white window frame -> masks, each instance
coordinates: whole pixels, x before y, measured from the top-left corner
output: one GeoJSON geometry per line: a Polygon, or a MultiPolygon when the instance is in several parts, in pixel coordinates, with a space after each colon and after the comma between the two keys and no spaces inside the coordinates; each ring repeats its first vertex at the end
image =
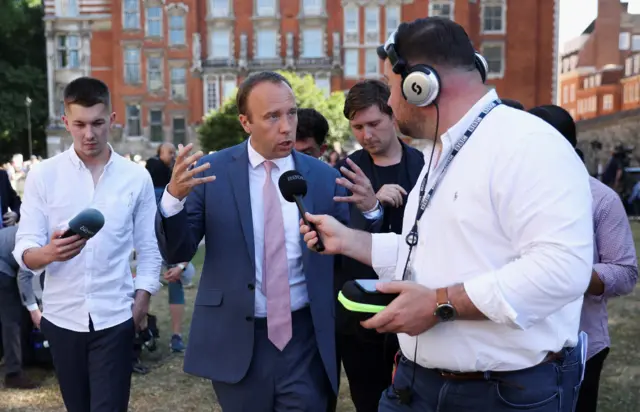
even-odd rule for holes
{"type": "Polygon", "coordinates": [[[612,94],[608,94],[603,96],[602,109],[608,111],[613,110],[613,105],[614,101],[613,96],[612,94]]]}
{"type": "Polygon", "coordinates": [[[324,32],[322,28],[306,28],[302,30],[302,52],[300,57],[305,58],[318,58],[325,57],[324,48],[324,32]]]}
{"type": "Polygon", "coordinates": [[[125,107],[126,125],[126,136],[132,138],[137,138],[142,137],[143,132],[142,129],[142,116],[141,118],[142,112],[141,105],[137,103],[127,103],[125,107]],[[133,116],[133,121],[137,120],[137,124],[138,134],[132,134],[132,130],[130,123],[132,121],[132,117],[129,110],[130,107],[135,107],[138,111],[137,116],[133,116]]]}
{"type": "Polygon", "coordinates": [[[210,32],[209,53],[210,59],[229,59],[231,56],[231,33],[229,29],[215,29],[210,32]],[[226,47],[224,49],[220,46],[224,45],[226,47]],[[218,44],[215,43],[218,41],[222,42],[218,44]]]}
{"type": "Polygon", "coordinates": [[[209,75],[205,75],[203,83],[204,89],[204,115],[208,114],[211,110],[218,110],[220,107],[220,98],[219,79],[217,76],[209,75]]]}
{"type": "Polygon", "coordinates": [[[75,17],[79,16],[80,10],[80,0],[56,0],[56,15],[62,17],[75,17]]]}
{"type": "Polygon", "coordinates": [[[569,86],[565,85],[563,87],[563,92],[562,103],[568,103],[569,101],[569,86]]]}
{"type": "Polygon", "coordinates": [[[391,5],[385,7],[385,31],[386,29],[385,41],[389,38],[393,31],[394,32],[402,21],[402,10],[401,6],[397,5],[391,5]],[[392,16],[393,20],[389,18],[392,16]]]}
{"type": "Polygon", "coordinates": [[[630,57],[625,60],[625,76],[631,76],[633,71],[633,59],[630,57]]]}
{"type": "Polygon", "coordinates": [[[278,6],[277,0],[254,0],[255,12],[256,15],[262,17],[272,17],[276,15],[276,11],[278,6]]]}
{"type": "Polygon", "coordinates": [[[369,6],[365,8],[365,43],[370,44],[380,44],[379,34],[381,30],[380,19],[380,10],[381,10],[379,6],[369,6]]]}
{"type": "Polygon", "coordinates": [[[506,9],[507,5],[505,0],[483,0],[481,7],[481,32],[487,34],[506,34],[506,15],[507,17],[506,9]],[[501,29],[486,28],[485,22],[486,24],[485,15],[487,8],[492,8],[495,7],[501,7],[501,17],[500,15],[501,29]]]}
{"type": "Polygon", "coordinates": [[[324,6],[324,0],[301,0],[301,7],[304,15],[311,16],[320,15],[325,7],[324,6]]]}
{"type": "Polygon", "coordinates": [[[142,80],[141,71],[141,49],[138,47],[124,47],[123,50],[123,69],[124,71],[123,76],[125,84],[134,85],[140,84],[142,80]],[[135,51],[135,61],[131,57],[131,62],[128,51],[135,51]],[[135,79],[129,78],[128,73],[135,73],[135,79]]]}
{"type": "Polygon", "coordinates": [[[164,111],[160,108],[151,108],[149,111],[149,139],[151,142],[160,143],[164,141],[164,111]],[[153,138],[153,127],[160,127],[160,140],[154,140],[153,138]],[[154,112],[160,112],[160,124],[154,122],[153,117],[154,112]]]}
{"type": "Polygon", "coordinates": [[[256,37],[255,42],[255,59],[272,59],[278,57],[278,31],[275,29],[260,29],[255,32],[256,37]],[[268,38],[273,40],[273,48],[269,47],[270,51],[267,49],[261,47],[262,41],[267,40],[267,34],[272,38],[268,38]]]}
{"type": "Polygon", "coordinates": [[[344,7],[343,11],[344,17],[344,44],[359,44],[360,42],[359,25],[360,27],[360,12],[359,7],[350,4],[344,7]],[[349,27],[348,22],[352,21],[349,17],[353,12],[355,14],[354,27],[349,27]]]}
{"type": "Polygon", "coordinates": [[[629,50],[631,47],[631,34],[628,32],[621,32],[619,35],[619,50],[629,50]]]}
{"type": "Polygon", "coordinates": [[[164,80],[164,60],[162,56],[156,55],[146,56],[147,62],[146,66],[147,76],[147,89],[151,92],[157,92],[163,90],[164,80]],[[158,79],[152,79],[152,73],[158,73],[158,79]],[[160,64],[157,68],[153,67],[152,62],[156,62],[160,64]]]}
{"type": "Polygon", "coordinates": [[[365,54],[365,77],[378,77],[380,73],[380,60],[377,54],[376,49],[366,49],[365,54]],[[370,66],[376,69],[370,72],[370,66]]]}
{"type": "Polygon", "coordinates": [[[148,5],[145,9],[145,36],[147,37],[162,38],[164,30],[163,29],[163,15],[164,11],[161,5],[162,4],[154,3],[148,5]],[[159,30],[159,34],[152,34],[150,31],[151,23],[157,23],[159,30]],[[160,12],[159,16],[150,17],[149,12],[154,9],[158,9],[160,12]]]}
{"type": "Polygon", "coordinates": [[[482,44],[482,49],[481,53],[486,59],[489,66],[489,70],[487,74],[487,79],[492,79],[503,78],[506,70],[506,62],[505,43],[502,41],[487,41],[482,44]],[[501,55],[501,70],[498,72],[491,72],[491,56],[487,57],[486,48],[489,47],[499,47],[501,55]]]}
{"type": "Polygon", "coordinates": [[[189,139],[188,132],[188,126],[186,117],[181,115],[176,115],[171,117],[171,132],[172,140],[174,144],[179,143],[187,144],[189,139]],[[176,142],[175,137],[175,124],[177,119],[179,119],[183,120],[184,124],[184,141],[182,142],[176,142]]]}
{"type": "Polygon", "coordinates": [[[314,80],[316,87],[317,87],[324,92],[326,97],[329,97],[331,93],[331,79],[330,75],[323,75],[321,76],[315,76],[314,80]]]}
{"type": "Polygon", "coordinates": [[[570,87],[570,102],[574,102],[576,98],[576,86],[575,84],[571,84],[570,87]]]}
{"type": "Polygon", "coordinates": [[[138,30],[141,28],[140,15],[141,17],[140,6],[140,0],[125,0],[122,2],[123,14],[123,20],[122,22],[123,26],[123,30],[138,30]],[[127,23],[129,21],[128,17],[131,17],[131,21],[135,21],[135,24],[128,26],[127,23]]]}
{"type": "Polygon", "coordinates": [[[182,66],[174,66],[170,68],[170,76],[171,98],[172,100],[176,100],[183,101],[187,99],[187,76],[188,76],[186,67],[182,66]],[[177,75],[182,72],[182,75],[177,75]]]}
{"type": "Polygon", "coordinates": [[[344,74],[345,78],[357,78],[360,76],[359,59],[359,49],[345,49],[344,53],[344,74]],[[354,61],[354,67],[348,64],[354,61]],[[350,71],[350,67],[356,70],[353,72],[350,71]],[[352,61],[348,56],[355,57],[352,61]]]}
{"type": "Polygon", "coordinates": [[[238,86],[237,83],[237,78],[223,78],[221,81],[222,85],[221,89],[222,93],[220,104],[224,104],[227,99],[234,93],[238,86]]]}
{"type": "Polygon", "coordinates": [[[169,29],[168,38],[169,36],[168,42],[170,46],[182,46],[186,45],[186,14],[179,12],[174,12],[168,14],[168,31],[169,29]],[[181,34],[181,38],[176,41],[174,38],[174,34],[181,34]],[[176,25],[176,21],[182,22],[176,25]],[[178,18],[179,20],[173,20],[178,18]]]}
{"type": "Polygon", "coordinates": [[[231,0],[209,0],[208,3],[209,11],[209,15],[213,17],[220,17],[224,18],[226,17],[230,17],[231,7],[231,0]],[[224,8],[219,6],[224,5],[224,8]]]}
{"type": "Polygon", "coordinates": [[[80,68],[82,64],[81,59],[81,37],[75,34],[62,34],[57,36],[56,41],[56,67],[59,69],[75,70],[80,68]],[[62,64],[63,56],[67,64],[62,64]],[[75,39],[75,44],[72,45],[71,39],[75,39]],[[61,39],[64,39],[64,45],[61,44],[61,39]],[[75,64],[71,64],[72,60],[75,64]]]}
{"type": "Polygon", "coordinates": [[[428,16],[434,16],[445,17],[451,20],[455,20],[455,9],[454,11],[455,4],[455,0],[430,0],[428,10],[428,16]],[[435,11],[438,10],[444,6],[449,6],[449,13],[448,16],[435,11]]]}

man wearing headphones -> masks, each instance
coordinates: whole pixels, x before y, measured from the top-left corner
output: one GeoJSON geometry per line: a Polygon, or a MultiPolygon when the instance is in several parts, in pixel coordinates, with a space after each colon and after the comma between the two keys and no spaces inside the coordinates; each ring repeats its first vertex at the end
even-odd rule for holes
{"type": "Polygon", "coordinates": [[[431,17],[402,24],[379,51],[391,92],[389,102],[402,134],[426,140],[425,165],[418,181],[408,197],[401,236],[394,233],[373,234],[346,227],[327,215],[307,215],[315,230],[302,223],[301,232],[310,248],[322,237],[326,253],[346,255],[372,266],[383,281],[373,286],[361,285],[372,293],[396,296],[387,307],[361,324],[382,333],[397,333],[401,351],[392,385],[382,394],[379,411],[470,412],[534,410],[571,412],[579,390],[585,357],[585,337],[578,332],[583,295],[590,281],[593,250],[591,199],[587,172],[571,148],[554,128],[528,113],[501,104],[497,94],[483,84],[487,69],[461,26],[447,19],[431,17]]]}

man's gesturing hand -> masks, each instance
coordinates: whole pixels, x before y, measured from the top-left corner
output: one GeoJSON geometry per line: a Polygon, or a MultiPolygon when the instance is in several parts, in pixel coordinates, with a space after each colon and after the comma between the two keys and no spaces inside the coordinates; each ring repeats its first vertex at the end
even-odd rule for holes
{"type": "Polygon", "coordinates": [[[213,182],[216,176],[208,176],[200,178],[194,178],[195,175],[210,168],[210,164],[206,163],[194,168],[189,167],[196,162],[204,155],[202,151],[198,151],[197,153],[190,155],[193,144],[190,143],[186,146],[179,145],[177,157],[174,165],[170,182],[167,189],[172,196],[180,200],[184,199],[191,191],[193,187],[204,183],[213,182]]]}
{"type": "Polygon", "coordinates": [[[304,235],[304,240],[310,250],[318,243],[318,231],[321,235],[325,249],[321,254],[338,254],[342,253],[344,243],[348,234],[349,229],[343,225],[333,217],[328,215],[313,215],[306,213],[306,218],[315,228],[308,227],[301,218],[300,223],[300,233],[304,235]]]}
{"type": "Polygon", "coordinates": [[[362,212],[368,212],[375,208],[378,200],[369,179],[364,173],[351,159],[347,158],[346,161],[352,171],[343,166],[339,169],[345,177],[337,178],[336,183],[350,191],[353,195],[345,197],[334,197],[334,201],[339,202],[346,202],[355,204],[358,209],[362,212]]]}

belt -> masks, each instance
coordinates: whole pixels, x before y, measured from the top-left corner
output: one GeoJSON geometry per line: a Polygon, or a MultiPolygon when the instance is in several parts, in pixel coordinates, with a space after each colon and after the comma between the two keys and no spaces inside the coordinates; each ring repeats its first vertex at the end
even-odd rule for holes
{"type": "MultiPolygon", "coordinates": [[[[490,376],[498,376],[507,374],[513,372],[513,371],[467,372],[456,372],[439,369],[433,369],[445,379],[456,380],[486,380],[490,376]]],[[[536,366],[555,361],[563,359],[564,352],[549,352],[545,358],[536,366]]]]}

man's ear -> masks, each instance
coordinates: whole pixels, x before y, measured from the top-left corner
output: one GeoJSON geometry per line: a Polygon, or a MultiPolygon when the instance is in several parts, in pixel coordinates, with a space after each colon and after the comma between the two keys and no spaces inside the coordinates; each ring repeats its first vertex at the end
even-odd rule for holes
{"type": "Polygon", "coordinates": [[[247,134],[251,134],[250,122],[248,116],[241,114],[239,116],[239,120],[243,128],[247,134]]]}

